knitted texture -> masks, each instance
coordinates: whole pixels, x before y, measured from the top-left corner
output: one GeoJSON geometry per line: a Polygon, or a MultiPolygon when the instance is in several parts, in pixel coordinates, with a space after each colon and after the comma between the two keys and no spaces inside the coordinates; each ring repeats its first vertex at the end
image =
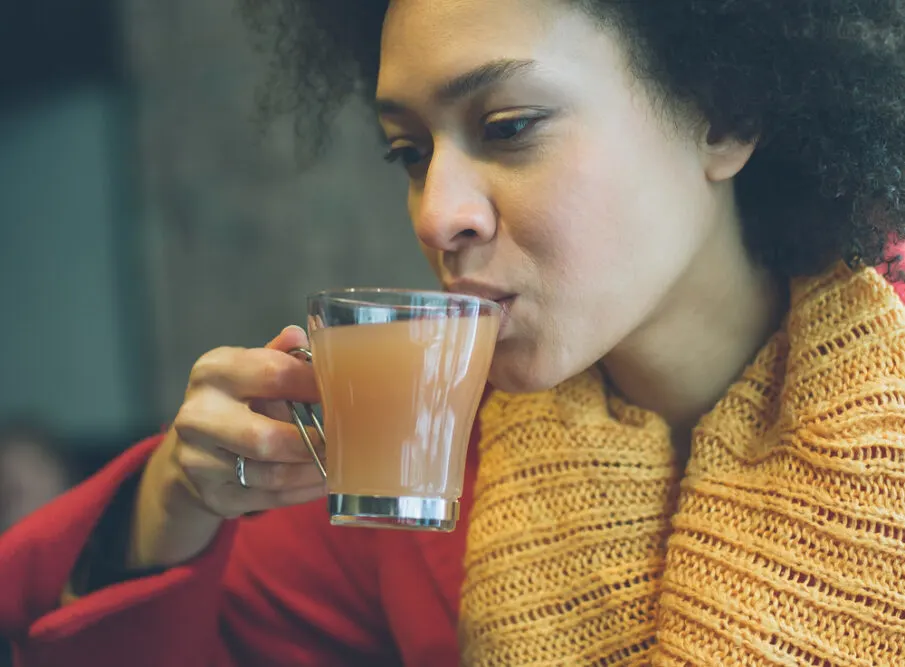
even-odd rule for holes
{"type": "Polygon", "coordinates": [[[792,281],[790,310],[783,325],[693,433],[691,458],[682,476],[664,420],[608,394],[601,376],[592,370],[548,392],[528,395],[492,394],[481,411],[480,461],[468,536],[460,614],[462,664],[476,667],[546,665],[809,665],[832,666],[905,665],[905,309],[892,287],[872,268],[855,272],[841,265],[819,278],[792,281]]]}

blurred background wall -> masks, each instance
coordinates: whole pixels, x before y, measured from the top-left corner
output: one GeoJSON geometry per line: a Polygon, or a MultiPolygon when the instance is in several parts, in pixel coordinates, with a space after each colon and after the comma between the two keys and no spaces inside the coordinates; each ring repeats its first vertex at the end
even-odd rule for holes
{"type": "Polygon", "coordinates": [[[0,12],[0,361],[0,422],[34,414],[73,450],[118,450],[172,417],[180,402],[190,366],[201,353],[218,345],[261,345],[289,323],[305,324],[304,294],[318,288],[356,284],[433,287],[434,281],[417,249],[406,214],[404,173],[383,163],[374,123],[361,109],[349,108],[336,122],[336,140],[325,160],[303,173],[295,160],[291,119],[276,123],[265,136],[252,122],[255,88],[264,81],[264,58],[254,53],[232,3],[221,0],[93,0],[84,4],[58,0],[30,0],[26,3],[5,3],[0,12]]]}

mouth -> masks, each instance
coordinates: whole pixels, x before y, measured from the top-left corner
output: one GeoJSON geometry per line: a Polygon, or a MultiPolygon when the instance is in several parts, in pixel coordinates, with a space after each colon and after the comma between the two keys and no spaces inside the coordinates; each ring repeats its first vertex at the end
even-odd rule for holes
{"type": "Polygon", "coordinates": [[[517,297],[517,295],[510,295],[497,299],[493,299],[497,304],[501,306],[502,310],[504,316],[508,316],[513,304],[517,297]]]}
{"type": "Polygon", "coordinates": [[[465,280],[457,280],[444,283],[444,287],[448,292],[478,297],[487,300],[498,302],[515,294],[505,290],[488,284],[465,280]]]}
{"type": "Polygon", "coordinates": [[[456,281],[445,284],[445,289],[449,292],[474,296],[497,303],[502,309],[498,340],[502,338],[510,319],[511,310],[518,295],[508,291],[485,284],[469,281],[456,281]]]}
{"type": "Polygon", "coordinates": [[[500,320],[500,325],[497,340],[498,342],[503,339],[509,328],[511,320],[511,311],[514,303],[517,298],[517,295],[511,295],[495,301],[501,306],[502,310],[500,320]]]}

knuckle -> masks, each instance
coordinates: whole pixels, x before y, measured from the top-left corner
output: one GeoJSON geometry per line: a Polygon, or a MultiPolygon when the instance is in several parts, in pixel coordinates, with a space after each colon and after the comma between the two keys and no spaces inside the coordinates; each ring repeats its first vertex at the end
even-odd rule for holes
{"type": "Polygon", "coordinates": [[[190,481],[195,482],[194,475],[193,473],[195,468],[193,455],[191,449],[182,444],[176,447],[173,454],[173,459],[178,467],[186,474],[190,481]]]}
{"type": "Polygon", "coordinates": [[[298,465],[282,463],[274,465],[271,472],[272,478],[271,483],[276,490],[290,485],[297,476],[298,465]]]}
{"type": "Polygon", "coordinates": [[[269,460],[272,456],[274,450],[273,443],[273,428],[264,421],[252,420],[243,428],[242,435],[243,442],[248,449],[255,453],[253,458],[263,461],[269,460]]]}
{"type": "Polygon", "coordinates": [[[236,352],[235,348],[221,346],[205,353],[196,361],[190,373],[189,380],[189,388],[193,388],[208,383],[221,374],[221,369],[228,364],[230,359],[234,357],[236,352]]]}
{"type": "Polygon", "coordinates": [[[199,456],[198,451],[190,447],[180,447],[174,454],[175,464],[194,490],[199,491],[205,488],[211,476],[209,469],[203,464],[203,457],[199,456]]]}
{"type": "Polygon", "coordinates": [[[255,486],[268,491],[281,491],[296,488],[301,485],[306,485],[309,474],[308,465],[304,464],[280,463],[268,463],[254,462],[255,466],[253,476],[255,486]]]}
{"type": "MultiPolygon", "coordinates": [[[[183,443],[191,441],[198,431],[194,423],[190,411],[188,411],[184,403],[180,408],[173,422],[172,427],[179,441],[183,443]]],[[[181,450],[184,448],[178,448],[181,450]]]]}
{"type": "Polygon", "coordinates": [[[185,402],[181,405],[173,422],[173,427],[180,442],[191,442],[196,439],[204,431],[202,415],[204,414],[203,402],[197,398],[187,398],[185,402]]]}
{"type": "Polygon", "coordinates": [[[283,475],[280,469],[280,464],[263,464],[261,468],[260,476],[261,480],[261,486],[266,489],[272,489],[279,488],[283,482],[283,475]]]}
{"type": "Polygon", "coordinates": [[[282,355],[270,354],[261,362],[260,372],[261,384],[268,389],[273,390],[278,390],[285,384],[286,380],[288,364],[286,359],[281,358],[282,355]]]}

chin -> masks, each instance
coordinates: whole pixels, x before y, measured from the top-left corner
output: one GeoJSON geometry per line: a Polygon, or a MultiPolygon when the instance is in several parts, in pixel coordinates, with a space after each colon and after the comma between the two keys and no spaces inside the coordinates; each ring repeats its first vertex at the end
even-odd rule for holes
{"type": "Polygon", "coordinates": [[[508,393],[532,393],[546,391],[569,379],[570,375],[548,362],[542,362],[540,355],[531,353],[514,345],[510,346],[502,341],[495,352],[489,375],[489,382],[495,389],[508,393]]]}

